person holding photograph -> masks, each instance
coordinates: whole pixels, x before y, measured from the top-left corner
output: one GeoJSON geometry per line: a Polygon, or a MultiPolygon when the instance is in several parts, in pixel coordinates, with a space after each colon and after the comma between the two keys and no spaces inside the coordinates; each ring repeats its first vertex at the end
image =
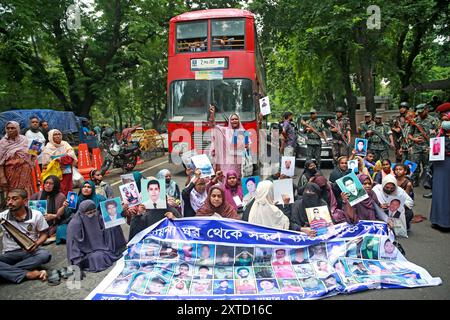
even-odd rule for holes
{"type": "Polygon", "coordinates": [[[39,127],[39,118],[35,116],[31,116],[29,120],[29,128],[25,133],[24,135],[28,138],[28,141],[32,143],[29,148],[36,151],[37,159],[39,165],[42,166],[42,157],[38,151],[40,149],[40,145],[45,145],[46,141],[46,139],[44,135],[41,131],[39,127]],[[36,141],[41,144],[37,146],[37,150],[33,148],[33,142],[36,141]]]}
{"type": "Polygon", "coordinates": [[[97,194],[101,195],[108,199],[113,198],[114,198],[114,193],[112,187],[107,183],[103,181],[103,176],[100,170],[95,169],[90,172],[90,177],[91,181],[93,181],[96,187],[96,190],[97,194]]]}
{"type": "Polygon", "coordinates": [[[115,221],[123,218],[121,213],[119,211],[117,202],[113,199],[109,200],[108,199],[105,203],[106,213],[108,214],[103,215],[104,221],[105,223],[109,222],[113,222],[115,221]]]}
{"type": "Polygon", "coordinates": [[[210,216],[219,215],[220,217],[239,220],[241,219],[236,210],[230,203],[226,201],[225,191],[218,185],[214,185],[209,189],[207,198],[205,202],[201,208],[197,210],[196,216],[210,216]]]}
{"type": "MultiPolygon", "coordinates": [[[[77,265],[82,270],[93,272],[97,272],[102,271],[108,268],[117,260],[121,257],[121,251],[111,249],[108,245],[104,233],[105,231],[103,222],[98,207],[94,201],[90,199],[86,199],[80,202],[77,212],[74,214],[67,227],[67,258],[70,265],[77,265]]],[[[126,245],[124,240],[123,245],[126,245]]]]}
{"type": "Polygon", "coordinates": [[[332,185],[332,189],[338,204],[338,208],[342,208],[342,201],[340,196],[341,192],[341,191],[336,181],[341,178],[350,173],[350,171],[348,167],[348,159],[350,159],[346,156],[343,156],[339,158],[338,159],[337,167],[332,171],[330,175],[329,180],[332,185]]]}
{"type": "MultiPolygon", "coordinates": [[[[183,217],[192,217],[196,215],[196,211],[200,209],[203,205],[208,197],[206,181],[204,178],[201,178],[201,170],[196,168],[195,172],[194,177],[190,178],[193,170],[189,168],[186,171],[188,181],[186,187],[182,190],[183,210],[183,217]]],[[[219,171],[215,173],[218,175],[219,171]]]]}
{"type": "Polygon", "coordinates": [[[181,193],[178,184],[173,180],[172,179],[172,175],[170,171],[166,169],[162,169],[164,170],[160,170],[156,176],[157,180],[164,180],[165,182],[167,200],[169,205],[173,207],[177,208],[180,206],[181,202],[181,193]]]}
{"type": "Polygon", "coordinates": [[[53,129],[48,132],[49,142],[45,146],[42,151],[42,163],[44,171],[45,171],[47,165],[55,158],[59,163],[63,172],[61,183],[61,192],[66,196],[70,190],[71,192],[73,188],[72,171],[72,167],[77,165],[77,158],[74,150],[71,145],[67,142],[62,140],[63,137],[61,132],[57,129],[53,129]]]}
{"type": "Polygon", "coordinates": [[[352,202],[365,195],[366,193],[364,189],[363,188],[361,189],[357,187],[356,183],[353,179],[353,178],[349,176],[350,177],[344,177],[342,181],[343,184],[346,190],[347,196],[348,194],[348,202],[352,202]]]}
{"type": "Polygon", "coordinates": [[[307,160],[305,163],[303,172],[299,179],[297,187],[298,194],[301,195],[303,194],[303,190],[305,185],[309,182],[311,182],[311,179],[315,176],[320,174],[320,173],[317,169],[317,168],[316,164],[314,160],[307,160]]]}
{"type": "Polygon", "coordinates": [[[55,176],[51,175],[46,178],[43,185],[43,190],[36,193],[31,196],[30,200],[47,200],[47,212],[44,217],[49,225],[49,229],[48,233],[49,237],[44,244],[49,244],[56,241],[56,232],[57,226],[60,222],[60,220],[64,213],[65,208],[67,208],[69,204],[64,194],[60,192],[60,180],[55,176]]]}
{"type": "Polygon", "coordinates": [[[243,193],[240,179],[238,174],[235,171],[231,170],[226,173],[225,182],[223,185],[223,188],[225,197],[225,201],[231,205],[238,212],[242,207],[243,193]]]}
{"type": "Polygon", "coordinates": [[[287,230],[289,227],[289,219],[278,207],[274,205],[274,199],[273,182],[266,180],[259,183],[256,190],[256,195],[252,205],[247,206],[246,211],[243,216],[243,220],[251,223],[258,224],[268,227],[287,230]]]}

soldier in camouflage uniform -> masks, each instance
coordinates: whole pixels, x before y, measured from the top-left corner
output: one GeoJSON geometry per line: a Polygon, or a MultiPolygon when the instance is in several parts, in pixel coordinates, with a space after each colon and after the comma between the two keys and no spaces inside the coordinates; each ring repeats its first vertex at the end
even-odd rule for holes
{"type": "Polygon", "coordinates": [[[315,159],[317,164],[318,169],[320,169],[321,159],[321,138],[324,138],[326,142],[326,137],[324,131],[324,125],[321,119],[317,119],[317,112],[315,109],[311,109],[310,114],[310,118],[304,122],[309,126],[304,125],[304,131],[305,129],[307,139],[306,143],[307,147],[307,160],[315,159]],[[311,126],[313,129],[307,127],[311,126]]]}
{"type": "Polygon", "coordinates": [[[412,147],[411,161],[417,163],[417,168],[412,176],[414,186],[418,186],[421,168],[421,164],[423,168],[423,173],[429,173],[430,169],[429,164],[429,142],[431,137],[435,137],[437,128],[439,127],[439,121],[435,118],[428,115],[429,110],[427,104],[420,104],[416,106],[416,111],[418,115],[410,124],[408,138],[411,141],[412,147]]]}
{"type": "Polygon", "coordinates": [[[369,112],[368,111],[365,115],[365,120],[360,122],[359,125],[359,127],[357,129],[358,133],[361,138],[365,138],[365,135],[370,125],[375,123],[372,120],[372,114],[369,112]]]}
{"type": "Polygon", "coordinates": [[[389,157],[388,150],[390,145],[393,149],[394,147],[392,132],[389,125],[383,124],[381,116],[377,115],[375,118],[375,122],[369,126],[369,130],[366,132],[365,136],[368,140],[368,149],[374,152],[375,157],[375,161],[382,159],[388,159],[389,157]]]}
{"type": "Polygon", "coordinates": [[[391,129],[392,129],[393,136],[395,149],[396,163],[401,163],[407,160],[408,152],[407,131],[406,114],[409,108],[408,102],[401,102],[399,110],[400,114],[393,119],[392,125],[391,129]]]}
{"type": "Polygon", "coordinates": [[[335,119],[332,119],[326,122],[330,126],[330,130],[332,134],[332,148],[334,164],[337,165],[338,161],[336,160],[342,156],[349,156],[349,145],[351,138],[351,131],[350,122],[348,118],[344,116],[345,109],[339,106],[336,110],[336,115],[335,119]]]}

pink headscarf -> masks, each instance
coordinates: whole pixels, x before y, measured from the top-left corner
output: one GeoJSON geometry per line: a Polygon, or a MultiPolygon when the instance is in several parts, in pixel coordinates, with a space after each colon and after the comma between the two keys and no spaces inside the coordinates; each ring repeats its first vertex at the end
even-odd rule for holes
{"type": "Polygon", "coordinates": [[[243,192],[239,176],[236,171],[232,170],[229,170],[226,174],[224,186],[225,201],[227,202],[237,210],[237,206],[233,198],[234,197],[238,195],[242,202],[243,196],[243,192]],[[236,177],[237,181],[237,185],[233,187],[228,184],[228,178],[230,177],[232,176],[236,177]]]}
{"type": "MultiPolygon", "coordinates": [[[[246,131],[239,118],[239,126],[237,129],[233,129],[231,123],[231,118],[235,115],[239,117],[237,114],[232,114],[228,120],[228,126],[226,127],[221,126],[217,125],[212,129],[212,144],[211,151],[214,149],[215,153],[213,157],[215,164],[229,164],[230,156],[230,152],[231,148],[235,149],[234,148],[233,138],[236,130],[239,131],[246,131]]],[[[240,135],[238,138],[237,144],[238,150],[243,148],[245,146],[243,137],[240,135]]],[[[239,165],[241,162],[241,158],[237,157],[235,161],[239,165]]]]}
{"type": "Polygon", "coordinates": [[[29,142],[27,137],[23,135],[20,135],[20,125],[15,121],[8,121],[5,126],[5,132],[6,130],[6,126],[10,125],[10,124],[14,125],[19,133],[15,138],[9,138],[7,133],[0,141],[0,165],[5,165],[6,161],[15,156],[18,155],[23,159],[27,161],[30,165],[33,164],[30,153],[28,155],[29,142]]]}

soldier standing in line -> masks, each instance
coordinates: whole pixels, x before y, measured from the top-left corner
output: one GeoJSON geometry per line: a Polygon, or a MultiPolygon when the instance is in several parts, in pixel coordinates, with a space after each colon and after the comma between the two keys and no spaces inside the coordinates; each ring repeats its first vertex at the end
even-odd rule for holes
{"type": "Polygon", "coordinates": [[[389,155],[388,150],[390,145],[394,149],[394,145],[392,133],[390,127],[382,122],[382,117],[378,114],[375,118],[375,122],[369,126],[369,129],[366,133],[366,137],[368,140],[368,149],[374,152],[375,156],[375,161],[382,159],[388,159],[389,155]]]}
{"type": "Polygon", "coordinates": [[[324,126],[323,121],[317,118],[317,112],[315,109],[311,109],[310,114],[310,119],[303,121],[302,119],[302,124],[306,133],[307,141],[306,140],[307,148],[307,160],[315,159],[317,164],[318,169],[320,169],[321,159],[321,143],[322,145],[321,138],[323,138],[326,142],[326,136],[324,130],[324,126]]]}
{"type": "Polygon", "coordinates": [[[369,112],[368,111],[365,115],[365,117],[364,121],[361,121],[358,128],[357,129],[358,133],[361,138],[365,138],[365,135],[368,130],[370,125],[374,123],[372,120],[372,114],[369,112]]]}
{"type": "Polygon", "coordinates": [[[332,146],[333,158],[335,167],[339,161],[336,160],[342,156],[349,156],[349,147],[351,139],[351,131],[350,122],[348,118],[344,116],[345,109],[341,107],[336,107],[336,115],[335,119],[328,120],[327,123],[330,127],[330,130],[332,134],[332,146]]]}
{"type": "Polygon", "coordinates": [[[424,175],[430,173],[429,160],[429,140],[436,135],[436,130],[439,126],[439,122],[435,118],[428,115],[429,109],[427,105],[422,103],[416,106],[416,112],[418,115],[414,120],[410,122],[408,138],[412,144],[412,148],[411,161],[417,163],[417,168],[413,174],[412,177],[414,187],[419,186],[419,181],[421,166],[422,165],[424,175]]]}
{"type": "Polygon", "coordinates": [[[401,102],[399,110],[400,114],[394,118],[392,126],[392,131],[394,140],[396,163],[404,162],[407,158],[407,150],[408,148],[406,128],[407,127],[406,118],[406,114],[409,108],[408,102],[401,102]]]}

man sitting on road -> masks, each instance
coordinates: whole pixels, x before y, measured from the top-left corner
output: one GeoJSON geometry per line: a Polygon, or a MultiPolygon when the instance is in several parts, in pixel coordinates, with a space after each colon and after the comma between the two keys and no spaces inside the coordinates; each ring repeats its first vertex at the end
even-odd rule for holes
{"type": "Polygon", "coordinates": [[[37,270],[37,268],[43,264],[48,263],[51,259],[51,254],[46,250],[39,248],[47,239],[48,224],[42,214],[38,211],[26,207],[27,199],[27,192],[22,189],[13,189],[7,193],[7,210],[0,213],[0,220],[6,220],[24,234],[34,241],[34,245],[28,250],[22,249],[2,224],[3,234],[3,252],[0,256],[0,278],[16,283],[20,283],[25,279],[34,280],[38,279],[44,281],[48,278],[45,270],[37,270]]]}

